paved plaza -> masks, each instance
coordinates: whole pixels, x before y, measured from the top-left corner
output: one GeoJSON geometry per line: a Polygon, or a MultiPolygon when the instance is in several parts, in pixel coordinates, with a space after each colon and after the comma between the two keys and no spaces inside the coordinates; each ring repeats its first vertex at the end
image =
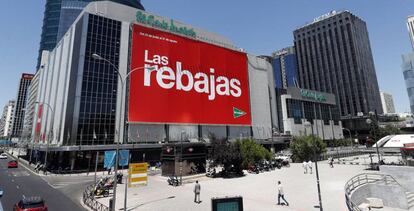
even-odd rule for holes
{"type": "MultiPolygon", "coordinates": [[[[312,174],[304,174],[303,169],[301,164],[292,164],[291,167],[279,169],[273,171],[256,174],[248,174],[244,177],[228,179],[202,177],[198,179],[201,185],[201,197],[202,203],[198,204],[193,202],[194,198],[193,190],[194,186],[194,181],[187,183],[180,187],[174,187],[167,184],[167,178],[159,175],[150,176],[148,186],[129,189],[127,210],[142,210],[155,211],[172,210],[189,211],[200,210],[211,211],[211,198],[215,197],[236,196],[243,196],[244,210],[260,211],[258,210],[291,210],[302,211],[319,210],[313,206],[318,205],[318,198],[315,172],[312,174]],[[285,197],[290,204],[289,207],[276,205],[277,201],[277,187],[276,183],[280,180],[284,186],[285,197]]],[[[366,166],[360,165],[336,165],[332,168],[325,162],[321,162],[319,166],[323,206],[324,210],[329,211],[347,211],[344,196],[344,185],[347,180],[359,173],[363,173],[366,166]]],[[[116,208],[117,206],[117,210],[123,209],[124,203],[124,184],[118,187],[116,208]]],[[[109,197],[98,200],[108,206],[109,197]]]]}

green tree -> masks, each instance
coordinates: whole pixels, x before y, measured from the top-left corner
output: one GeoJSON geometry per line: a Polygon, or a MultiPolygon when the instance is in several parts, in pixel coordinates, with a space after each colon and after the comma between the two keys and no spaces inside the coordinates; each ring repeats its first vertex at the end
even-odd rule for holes
{"type": "Polygon", "coordinates": [[[272,156],[272,153],[266,149],[266,148],[261,145],[250,139],[244,139],[242,140],[237,140],[235,144],[239,145],[243,161],[242,162],[242,166],[245,170],[246,169],[251,165],[252,165],[262,160],[271,160],[272,156]]]}
{"type": "Polygon", "coordinates": [[[241,171],[242,169],[242,156],[239,145],[230,142],[226,140],[215,140],[213,139],[211,143],[211,147],[212,145],[210,156],[212,160],[212,164],[213,166],[217,166],[222,165],[225,170],[227,170],[231,169],[235,171],[241,171]]]}
{"type": "Polygon", "coordinates": [[[291,143],[290,142],[290,147],[292,154],[292,159],[296,162],[306,161],[311,160],[317,155],[319,155],[325,152],[326,152],[326,145],[321,138],[311,135],[307,136],[300,136],[294,137],[291,143]]]}

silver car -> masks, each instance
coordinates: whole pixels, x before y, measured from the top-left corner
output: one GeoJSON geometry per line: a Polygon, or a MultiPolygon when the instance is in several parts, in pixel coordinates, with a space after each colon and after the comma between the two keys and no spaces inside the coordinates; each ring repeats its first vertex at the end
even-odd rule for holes
{"type": "Polygon", "coordinates": [[[0,155],[0,159],[7,159],[7,157],[8,159],[7,154],[3,153],[1,154],[0,155]]]}
{"type": "Polygon", "coordinates": [[[0,197],[2,197],[4,192],[2,188],[0,188],[0,197]]]}

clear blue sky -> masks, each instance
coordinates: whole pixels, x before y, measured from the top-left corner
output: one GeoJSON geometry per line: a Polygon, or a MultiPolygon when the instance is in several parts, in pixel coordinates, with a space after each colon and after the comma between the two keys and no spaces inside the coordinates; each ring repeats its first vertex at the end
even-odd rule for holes
{"type": "MultiPolygon", "coordinates": [[[[393,95],[396,108],[398,112],[409,111],[409,103],[401,68],[401,54],[411,52],[411,48],[405,23],[407,15],[414,14],[414,3],[410,0],[304,0],[261,0],[251,1],[229,0],[224,1],[220,0],[201,1],[187,0],[141,0],[147,11],[172,18],[194,26],[226,36],[238,46],[253,54],[269,54],[273,51],[293,44],[292,31],[297,27],[309,22],[314,18],[333,10],[349,10],[367,22],[373,55],[380,89],[393,95]]],[[[22,72],[34,72],[37,59],[45,0],[5,0],[0,2],[0,87],[0,106],[16,96],[18,80],[22,72]]]]}

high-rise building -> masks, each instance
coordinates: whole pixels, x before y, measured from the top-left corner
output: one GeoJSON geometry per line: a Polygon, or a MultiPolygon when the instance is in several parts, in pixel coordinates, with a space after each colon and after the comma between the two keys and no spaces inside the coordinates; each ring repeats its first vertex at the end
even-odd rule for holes
{"type": "Polygon", "coordinates": [[[294,41],[298,64],[298,78],[300,87],[302,88],[331,93],[335,94],[340,111],[341,116],[355,116],[360,112],[367,114],[371,111],[376,111],[382,113],[378,83],[373,60],[367,28],[366,23],[361,19],[348,11],[343,11],[339,12],[333,11],[316,19],[312,22],[293,31],[294,41]]]}
{"type": "Polygon", "coordinates": [[[384,114],[395,113],[395,110],[393,98],[391,94],[387,93],[381,91],[380,94],[381,98],[381,102],[384,114]]]}
{"type": "Polygon", "coordinates": [[[15,102],[14,100],[10,100],[4,107],[0,122],[0,136],[5,137],[9,137],[11,133],[11,128],[13,120],[14,111],[15,107],[15,102]]]}
{"type": "Polygon", "coordinates": [[[269,61],[272,63],[274,74],[275,85],[277,88],[281,88],[286,89],[289,87],[296,87],[297,85],[297,62],[296,57],[295,50],[293,46],[285,48],[284,48],[273,53],[272,54],[272,61],[269,61]]]}
{"type": "Polygon", "coordinates": [[[17,92],[16,99],[16,104],[14,114],[11,136],[12,137],[19,137],[21,134],[23,128],[23,124],[25,111],[28,89],[34,76],[35,75],[31,74],[23,73],[20,80],[17,92]]]}
{"type": "Polygon", "coordinates": [[[35,112],[35,108],[37,99],[39,83],[39,76],[43,68],[40,68],[40,69],[34,76],[28,89],[27,94],[27,98],[26,102],[24,120],[22,133],[22,137],[24,141],[28,140],[31,138],[34,122],[35,112]]]}
{"type": "Polygon", "coordinates": [[[414,50],[414,15],[412,15],[407,18],[407,27],[413,50],[414,50]]]}
{"type": "Polygon", "coordinates": [[[413,114],[414,112],[414,53],[410,53],[402,55],[402,69],[405,82],[409,99],[410,105],[410,109],[413,114]]]}
{"type": "MultiPolygon", "coordinates": [[[[43,24],[37,65],[36,69],[40,68],[40,62],[43,49],[50,51],[55,47],[57,43],[66,32],[67,30],[72,24],[85,6],[89,3],[93,1],[101,1],[99,0],[47,0],[46,2],[44,14],[43,24]]],[[[145,8],[141,5],[140,0],[110,0],[115,2],[143,10],[145,8]]]]}

